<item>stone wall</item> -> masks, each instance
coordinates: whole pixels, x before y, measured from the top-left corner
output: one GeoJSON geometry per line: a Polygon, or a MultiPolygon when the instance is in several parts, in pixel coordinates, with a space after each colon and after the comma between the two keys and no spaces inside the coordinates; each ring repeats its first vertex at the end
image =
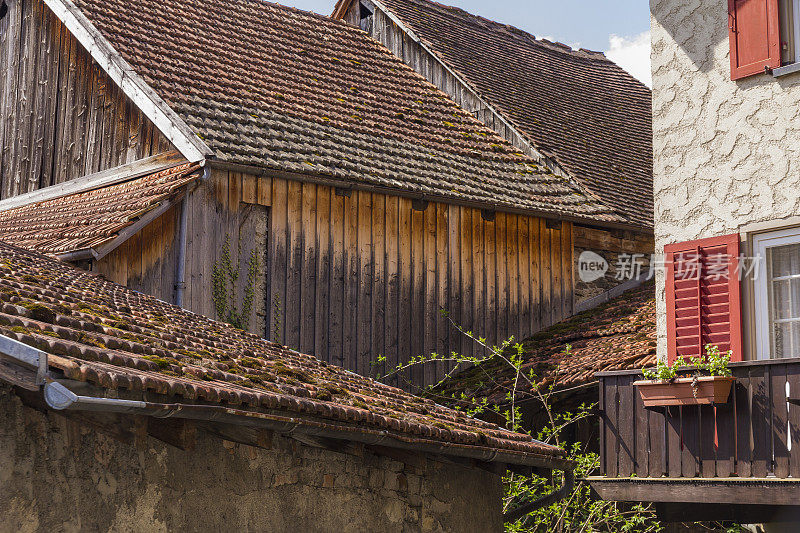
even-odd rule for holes
{"type": "MultiPolygon", "coordinates": [[[[765,73],[733,82],[730,77],[727,0],[651,0],[653,96],[655,224],[656,249],[660,252],[667,243],[734,233],[747,223],[782,220],[800,213],[800,73],[775,79],[765,73]]],[[[657,283],[658,307],[659,356],[666,356],[664,282],[663,277],[657,283]]]]}
{"type": "Polygon", "coordinates": [[[501,483],[499,477],[484,471],[428,460],[412,466],[367,452],[361,457],[306,446],[275,435],[271,450],[232,443],[199,431],[194,451],[182,451],[149,437],[145,447],[131,446],[53,412],[43,413],[24,406],[7,386],[0,386],[0,530],[5,531],[250,531],[358,532],[381,531],[501,531],[501,483]]]}

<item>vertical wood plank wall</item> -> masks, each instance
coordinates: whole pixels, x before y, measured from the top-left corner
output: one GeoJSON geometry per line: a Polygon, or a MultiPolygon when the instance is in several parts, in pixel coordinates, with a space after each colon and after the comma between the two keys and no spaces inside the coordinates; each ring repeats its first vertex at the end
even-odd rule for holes
{"type": "Polygon", "coordinates": [[[173,149],[171,145],[99,68],[90,56],[40,0],[6,0],[10,12],[0,22],[0,198],[5,198],[52,185],[173,149]]]}
{"type": "MultiPolygon", "coordinates": [[[[479,209],[430,202],[424,210],[414,210],[410,199],[354,190],[346,197],[327,186],[213,170],[210,178],[189,196],[187,239],[185,308],[217,319],[212,294],[212,271],[228,236],[234,261],[238,249],[241,282],[237,287],[237,302],[243,298],[249,250],[258,249],[262,276],[258,278],[250,331],[362,374],[383,373],[415,356],[455,351],[468,355],[479,354],[481,348],[458,331],[439,310],[446,310],[453,322],[495,344],[513,335],[520,340],[572,314],[573,298],[572,260],[573,238],[571,223],[552,229],[540,218],[496,212],[494,220],[485,220],[479,209]],[[384,355],[386,362],[376,368],[372,363],[384,355]]],[[[98,264],[96,268],[110,279],[172,302],[177,251],[176,246],[180,206],[174,207],[98,264]]],[[[394,382],[401,386],[430,384],[441,378],[451,365],[443,361],[404,374],[394,382]]]]}
{"type": "MultiPolygon", "coordinates": [[[[265,264],[267,289],[261,301],[266,327],[254,332],[364,375],[384,371],[417,355],[455,351],[472,355],[477,349],[440,314],[440,308],[448,311],[454,322],[496,343],[512,335],[523,338],[572,314],[572,225],[565,223],[558,229],[549,229],[540,218],[497,213],[493,222],[482,219],[481,210],[431,202],[424,211],[412,209],[412,200],[356,190],[344,197],[328,186],[213,171],[210,186],[198,189],[191,204],[187,266],[191,278],[185,299],[188,309],[214,317],[210,286],[210,269],[220,250],[223,231],[234,231],[237,205],[269,206],[269,232],[265,264]],[[382,354],[388,361],[377,369],[371,364],[382,354]]],[[[411,377],[417,386],[441,378],[449,364],[441,363],[413,371],[411,377]]],[[[245,226],[240,231],[243,238],[250,231],[245,226]]]]}
{"type": "Polygon", "coordinates": [[[130,288],[151,295],[168,302],[174,302],[174,290],[176,279],[178,253],[177,240],[181,205],[171,208],[94,265],[93,269],[102,274],[111,281],[125,285],[130,288]]]}

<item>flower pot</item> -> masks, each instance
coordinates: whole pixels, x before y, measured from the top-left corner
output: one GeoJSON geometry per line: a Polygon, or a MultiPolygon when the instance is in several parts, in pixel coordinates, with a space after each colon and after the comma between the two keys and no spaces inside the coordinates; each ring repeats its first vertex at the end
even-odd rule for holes
{"type": "Polygon", "coordinates": [[[678,378],[670,381],[654,380],[641,380],[633,383],[638,388],[645,406],[647,407],[658,406],[705,405],[727,403],[735,377],[711,376],[696,377],[678,378]]]}

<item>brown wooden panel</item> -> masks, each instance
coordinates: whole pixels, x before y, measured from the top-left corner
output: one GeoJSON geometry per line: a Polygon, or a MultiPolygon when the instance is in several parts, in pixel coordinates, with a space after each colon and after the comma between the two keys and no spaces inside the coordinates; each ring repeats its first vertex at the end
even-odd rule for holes
{"type": "Polygon", "coordinates": [[[702,477],[714,477],[716,474],[717,434],[715,408],[709,405],[699,406],[700,428],[700,445],[699,449],[700,471],[702,477]]]}
{"type": "Polygon", "coordinates": [[[772,423],[772,432],[773,468],[772,472],[777,477],[783,478],[789,475],[789,453],[787,441],[789,417],[786,390],[786,365],[771,365],[770,370],[770,379],[772,423]]]}
{"type": "Polygon", "coordinates": [[[286,303],[287,299],[286,288],[287,277],[286,275],[289,256],[287,220],[288,222],[288,188],[286,180],[277,180],[273,181],[273,198],[274,202],[271,212],[270,222],[271,226],[270,243],[270,249],[272,256],[270,263],[271,267],[271,280],[270,284],[272,295],[270,305],[271,329],[273,333],[272,340],[281,343],[285,343],[286,335],[286,303]]]}
{"type": "MultiPolygon", "coordinates": [[[[491,312],[487,308],[485,262],[486,235],[484,230],[485,222],[479,211],[472,209],[472,269],[471,273],[472,285],[474,334],[479,338],[487,336],[487,314],[491,312]]],[[[479,357],[485,357],[487,353],[486,349],[473,341],[473,353],[479,357]]]]}
{"type": "Polygon", "coordinates": [[[573,224],[564,222],[562,233],[562,258],[561,262],[563,290],[562,289],[563,300],[564,318],[568,317],[572,315],[574,311],[574,266],[575,262],[574,257],[573,228],[573,224]]]}
{"type": "Polygon", "coordinates": [[[666,420],[663,412],[648,411],[648,475],[651,477],[660,477],[667,474],[667,439],[665,429],[666,420]]]}
{"type": "MultiPolygon", "coordinates": [[[[411,220],[412,216],[411,201],[400,197],[398,206],[399,224],[399,264],[400,280],[399,317],[398,326],[399,330],[398,339],[398,350],[400,361],[406,361],[415,354],[412,351],[412,293],[414,286],[412,282],[413,273],[411,244],[412,226],[411,220]]],[[[398,378],[398,383],[404,386],[411,377],[411,372],[402,372],[398,378]]]]}
{"type": "Polygon", "coordinates": [[[730,400],[715,407],[716,427],[718,446],[716,452],[716,475],[719,477],[729,477],[734,471],[735,466],[734,462],[735,458],[736,429],[734,392],[732,392],[730,400]]]}
{"type": "MultiPolygon", "coordinates": [[[[473,265],[474,253],[473,248],[475,241],[473,237],[474,217],[481,216],[472,209],[462,208],[460,220],[460,238],[461,242],[460,251],[461,291],[461,303],[460,326],[466,331],[471,331],[479,335],[482,334],[476,328],[474,289],[476,282],[474,275],[473,265]]],[[[474,356],[476,348],[474,342],[465,337],[462,344],[462,355],[469,357],[474,356]]]]}
{"type": "Polygon", "coordinates": [[[330,216],[332,223],[330,229],[330,263],[332,268],[330,292],[329,341],[329,350],[326,360],[340,366],[344,364],[344,345],[343,327],[348,310],[346,303],[345,281],[347,266],[347,249],[345,245],[345,200],[343,196],[337,195],[330,191],[330,216]]]}
{"type": "Polygon", "coordinates": [[[634,438],[635,442],[634,455],[634,471],[638,477],[648,477],[650,467],[649,455],[657,453],[658,449],[651,449],[650,423],[649,419],[650,415],[654,417],[661,416],[656,413],[652,413],[644,408],[644,404],[637,389],[629,384],[631,390],[634,413],[634,438]]]}
{"type": "Polygon", "coordinates": [[[497,306],[497,329],[495,338],[495,342],[499,344],[506,340],[510,334],[509,325],[509,294],[508,243],[507,239],[508,227],[508,218],[511,216],[504,213],[496,213],[495,231],[496,245],[496,259],[497,263],[496,276],[497,306]]]}
{"type": "Polygon", "coordinates": [[[293,181],[287,181],[287,256],[286,279],[285,322],[285,342],[287,346],[297,349],[300,344],[302,265],[303,256],[302,211],[303,202],[302,193],[302,183],[293,181]]]}
{"type": "Polygon", "coordinates": [[[372,344],[369,356],[367,371],[371,375],[375,374],[376,369],[374,365],[379,356],[385,356],[385,347],[384,340],[387,323],[385,318],[386,306],[386,240],[385,236],[386,212],[385,195],[372,194],[372,262],[373,266],[371,310],[372,319],[371,324],[371,340],[372,344]]]}
{"type": "Polygon", "coordinates": [[[532,324],[531,311],[530,287],[531,279],[531,254],[529,228],[530,217],[520,216],[519,218],[517,247],[518,249],[518,256],[519,282],[517,288],[518,292],[519,310],[519,335],[521,339],[526,339],[534,332],[532,324]]]}
{"type": "Polygon", "coordinates": [[[634,462],[637,432],[636,421],[634,414],[634,394],[638,393],[631,385],[633,378],[630,376],[619,376],[618,381],[619,412],[618,419],[618,434],[620,439],[619,454],[619,476],[623,477],[627,477],[634,473],[634,462]]]}
{"type": "MultiPolygon", "coordinates": [[[[458,325],[462,323],[461,316],[462,304],[461,277],[461,236],[460,232],[461,226],[461,217],[462,207],[451,205],[447,207],[449,212],[448,223],[448,248],[449,252],[448,263],[449,290],[447,312],[453,323],[458,325]]],[[[461,354],[465,339],[455,326],[450,325],[450,350],[461,354]]]]}
{"type": "Polygon", "coordinates": [[[486,302],[485,308],[486,316],[486,328],[483,334],[491,345],[498,342],[498,314],[497,277],[496,273],[500,265],[498,264],[497,243],[496,236],[498,223],[496,219],[492,221],[486,221],[484,225],[485,247],[485,275],[484,273],[486,302]]]}
{"type": "MultiPolygon", "coordinates": [[[[410,357],[418,357],[424,354],[425,347],[425,331],[426,327],[424,311],[425,300],[425,274],[424,251],[425,215],[423,211],[412,209],[411,216],[411,280],[412,284],[411,301],[411,352],[410,357]]],[[[417,365],[411,369],[411,382],[417,386],[424,383],[424,367],[417,365]]]]}
{"type": "Polygon", "coordinates": [[[541,277],[542,297],[541,301],[542,315],[541,328],[545,328],[553,324],[552,291],[551,243],[551,236],[552,230],[547,229],[544,220],[540,220],[540,243],[541,265],[541,277]]]}
{"type": "Polygon", "coordinates": [[[736,369],[732,372],[737,379],[734,385],[734,407],[737,425],[735,449],[736,465],[736,474],[741,477],[748,477],[752,476],[753,440],[751,420],[752,398],[750,382],[749,368],[736,369]]]}
{"type": "Polygon", "coordinates": [[[314,355],[330,362],[330,350],[329,337],[333,328],[331,323],[332,315],[330,304],[331,298],[331,289],[334,284],[331,251],[331,230],[336,228],[331,224],[331,196],[333,192],[331,187],[317,186],[316,223],[316,302],[313,310],[314,314],[314,355]]]}
{"type": "Polygon", "coordinates": [[[506,243],[507,255],[508,283],[508,329],[506,333],[506,338],[514,336],[516,342],[523,341],[522,333],[520,329],[520,320],[519,291],[520,286],[519,277],[519,253],[518,246],[519,238],[518,215],[507,215],[507,222],[506,243]]]}
{"type": "Polygon", "coordinates": [[[607,456],[606,449],[607,445],[606,432],[608,416],[605,400],[607,393],[607,388],[610,378],[600,377],[598,385],[598,408],[600,412],[598,419],[598,438],[599,442],[598,451],[599,455],[600,475],[607,475],[607,464],[606,466],[607,456]]]}
{"type": "MultiPolygon", "coordinates": [[[[424,346],[423,353],[426,357],[436,351],[437,337],[437,322],[438,318],[437,307],[437,285],[436,270],[437,266],[436,249],[436,238],[437,208],[436,204],[429,204],[424,213],[424,233],[423,238],[424,287],[425,292],[423,313],[425,319],[424,334],[424,346]]],[[[434,384],[437,380],[437,365],[433,363],[428,363],[423,366],[425,384],[434,384]]]]}
{"type": "Polygon", "coordinates": [[[386,287],[386,301],[384,345],[386,361],[383,371],[385,373],[395,368],[399,361],[399,336],[408,332],[400,328],[399,311],[402,274],[399,269],[400,246],[399,239],[399,206],[397,197],[387,197],[385,206],[386,242],[386,265],[385,269],[386,287]]]}
{"type": "Polygon", "coordinates": [[[665,421],[667,452],[667,468],[669,477],[681,477],[682,473],[682,452],[681,429],[681,407],[667,407],[665,410],[665,421]]]}
{"type": "Polygon", "coordinates": [[[681,434],[682,438],[681,463],[681,475],[684,477],[696,477],[700,471],[700,411],[698,406],[683,406],[680,408],[681,414],[681,434]]]}
{"type": "Polygon", "coordinates": [[[605,403],[604,411],[605,419],[605,457],[606,475],[610,477],[617,477],[619,473],[620,435],[619,404],[618,376],[606,378],[606,384],[604,393],[605,403]]]}
{"type": "MultiPolygon", "coordinates": [[[[436,204],[436,292],[436,308],[434,309],[436,326],[436,351],[443,357],[448,357],[450,344],[449,335],[450,329],[449,323],[440,311],[446,309],[448,305],[449,284],[448,269],[448,206],[441,204],[436,204]]],[[[450,362],[438,363],[434,380],[438,380],[453,367],[450,362]]]]}
{"type": "MultiPolygon", "coordinates": [[[[789,404],[789,435],[787,438],[792,445],[789,455],[789,474],[794,478],[800,478],[800,406],[793,404],[789,404]]],[[[789,386],[790,398],[800,398],[800,365],[791,365],[787,367],[787,381],[789,386]]]]}
{"type": "Polygon", "coordinates": [[[539,219],[531,219],[529,222],[529,238],[531,261],[530,259],[531,271],[530,293],[531,309],[532,332],[539,331],[541,327],[542,307],[541,253],[541,229],[539,219]]]}
{"type": "Polygon", "coordinates": [[[295,278],[299,291],[290,293],[297,297],[299,305],[299,334],[295,346],[303,353],[315,354],[315,324],[317,304],[317,297],[316,293],[318,288],[317,271],[318,236],[317,221],[317,188],[316,184],[302,183],[301,188],[301,222],[299,240],[296,244],[301,251],[299,268],[294,271],[295,275],[299,274],[299,279],[295,278]]]}
{"type": "Polygon", "coordinates": [[[551,251],[550,258],[552,277],[552,303],[553,315],[552,319],[554,323],[560,322],[564,316],[564,312],[563,275],[561,262],[562,256],[562,245],[561,236],[564,226],[562,223],[562,230],[551,230],[551,251]]]}
{"type": "Polygon", "coordinates": [[[751,420],[753,435],[753,465],[752,476],[757,477],[764,477],[771,469],[771,448],[770,444],[771,438],[770,430],[771,412],[771,403],[769,399],[769,391],[770,381],[768,372],[770,367],[750,367],[750,387],[752,391],[751,420]]]}
{"type": "Polygon", "coordinates": [[[241,198],[242,202],[254,204],[258,203],[258,185],[259,177],[250,174],[246,174],[241,176],[241,198]]]}
{"type": "Polygon", "coordinates": [[[358,320],[359,276],[358,222],[359,218],[358,207],[358,197],[356,193],[345,199],[345,241],[344,248],[346,256],[345,261],[346,266],[345,285],[345,305],[343,309],[344,318],[343,335],[343,342],[344,350],[343,365],[349,369],[357,369],[358,351],[357,336],[358,320]]]}

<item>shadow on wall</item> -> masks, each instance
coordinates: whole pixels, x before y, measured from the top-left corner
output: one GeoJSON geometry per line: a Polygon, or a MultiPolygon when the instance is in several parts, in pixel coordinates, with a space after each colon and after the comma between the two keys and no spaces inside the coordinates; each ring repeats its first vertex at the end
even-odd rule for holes
{"type": "MultiPolygon", "coordinates": [[[[714,70],[714,49],[723,42],[727,43],[728,33],[727,0],[692,0],[688,2],[681,0],[650,0],[651,18],[651,26],[655,29],[658,25],[670,36],[673,41],[699,71],[706,73],[714,70]]],[[[652,54],[654,58],[660,52],[665,43],[654,38],[652,54]]]]}

